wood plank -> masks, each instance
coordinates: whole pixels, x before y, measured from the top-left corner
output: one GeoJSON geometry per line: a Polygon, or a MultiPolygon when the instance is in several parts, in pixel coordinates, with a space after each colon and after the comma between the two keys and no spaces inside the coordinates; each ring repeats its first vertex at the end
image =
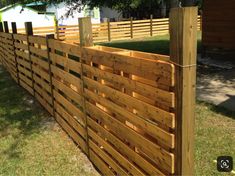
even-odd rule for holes
{"type": "Polygon", "coordinates": [[[78,61],[77,61],[61,56],[54,53],[50,53],[50,58],[52,61],[52,62],[60,65],[69,69],[70,70],[71,70],[79,74],[81,74],[81,63],[78,61]]]}
{"type": "Polygon", "coordinates": [[[146,119],[152,120],[158,123],[160,123],[169,127],[174,128],[175,126],[175,118],[173,113],[170,113],[165,111],[161,109],[148,104],[135,98],[121,92],[115,90],[107,86],[101,84],[97,82],[86,77],[84,77],[84,83],[89,87],[93,89],[97,89],[99,91],[103,93],[110,99],[114,102],[121,104],[130,108],[135,109],[137,110],[137,114],[146,119]]]}
{"type": "Polygon", "coordinates": [[[64,84],[61,82],[53,78],[52,79],[52,83],[56,89],[58,89],[64,93],[67,97],[75,102],[81,106],[82,106],[83,98],[81,95],[82,92],[77,92],[64,84]]]}
{"type": "Polygon", "coordinates": [[[105,163],[91,150],[89,151],[90,153],[90,159],[95,165],[102,173],[103,174],[109,176],[115,176],[115,175],[105,163]]]}
{"type": "Polygon", "coordinates": [[[122,138],[122,140],[126,140],[130,143],[138,148],[151,158],[157,165],[163,169],[164,169],[170,173],[174,173],[174,156],[173,154],[168,152],[159,146],[155,144],[151,141],[147,139],[122,123],[99,108],[92,104],[88,102],[86,102],[86,110],[87,112],[91,117],[96,119],[100,121],[105,125],[107,125],[108,129],[112,130],[112,132],[116,134],[119,138],[122,138]]]}
{"type": "Polygon", "coordinates": [[[29,36],[29,43],[36,43],[42,45],[46,45],[46,38],[41,36],[29,36]]]}
{"type": "Polygon", "coordinates": [[[98,143],[102,146],[103,146],[106,151],[114,158],[119,162],[119,164],[127,170],[133,175],[143,176],[147,174],[144,173],[137,167],[126,158],[122,155],[112,146],[106,141],[104,140],[98,135],[90,128],[88,128],[88,133],[91,138],[98,143]]]}
{"type": "Polygon", "coordinates": [[[28,50],[28,45],[22,43],[16,42],[14,42],[14,46],[19,49],[28,50]]]}
{"type": "Polygon", "coordinates": [[[23,34],[13,34],[14,39],[16,40],[27,41],[27,35],[23,34]]]}
{"type": "Polygon", "coordinates": [[[83,112],[77,107],[64,97],[56,91],[54,89],[53,92],[55,100],[65,107],[68,112],[71,113],[72,116],[79,121],[79,123],[83,125],[84,127],[85,122],[85,118],[83,112]]]}
{"type": "Polygon", "coordinates": [[[51,70],[53,74],[54,78],[56,76],[61,77],[59,78],[71,84],[76,87],[79,92],[81,92],[81,88],[82,84],[81,83],[81,79],[65,71],[64,71],[53,65],[51,65],[51,70]]]}
{"type": "Polygon", "coordinates": [[[44,108],[52,115],[53,115],[53,111],[51,106],[36,92],[35,93],[35,97],[44,108]]]}
{"type": "Polygon", "coordinates": [[[70,126],[73,127],[74,130],[85,139],[87,138],[87,133],[84,127],[73,117],[67,112],[66,111],[60,104],[55,101],[55,109],[58,114],[65,119],[70,126]]]}
{"type": "Polygon", "coordinates": [[[112,144],[112,146],[114,146],[119,153],[125,156],[134,163],[135,163],[149,174],[146,175],[165,175],[154,166],[137,153],[128,146],[126,144],[104,128],[102,127],[95,121],[90,118],[87,118],[89,126],[91,126],[93,130],[97,131],[100,136],[101,137],[112,144]]]}
{"type": "Polygon", "coordinates": [[[28,86],[33,87],[33,85],[32,80],[31,80],[27,77],[21,73],[19,71],[19,78],[25,82],[28,86]]]}
{"type": "Polygon", "coordinates": [[[116,85],[120,85],[120,86],[131,90],[142,95],[153,99],[157,102],[165,105],[169,107],[174,107],[174,93],[162,90],[137,81],[126,78],[122,76],[107,72],[97,68],[88,66],[89,65],[83,65],[83,69],[84,73],[93,75],[99,78],[109,82],[116,85]]]}
{"type": "Polygon", "coordinates": [[[63,43],[65,42],[55,40],[53,39],[49,39],[49,48],[55,49],[69,54],[79,57],[81,56],[81,51],[79,50],[81,50],[79,46],[78,48],[78,45],[63,43]]]}
{"type": "Polygon", "coordinates": [[[110,156],[99,147],[93,142],[91,141],[93,140],[89,140],[89,145],[90,149],[92,149],[96,155],[97,155],[111,167],[117,174],[118,175],[128,175],[128,173],[115,162],[110,156]]]}
{"type": "Polygon", "coordinates": [[[48,61],[44,61],[44,60],[39,58],[39,57],[32,55],[31,56],[31,61],[35,64],[36,64],[46,70],[49,70],[49,66],[48,61]]]}
{"type": "Polygon", "coordinates": [[[52,105],[52,98],[49,94],[48,96],[48,92],[47,92],[40,87],[36,84],[34,84],[34,89],[40,96],[44,98],[44,100],[46,100],[48,104],[52,105]]]}
{"type": "Polygon", "coordinates": [[[174,148],[174,135],[164,130],[157,126],[157,124],[152,123],[140,117],[110,101],[89,91],[86,88],[84,92],[85,93],[87,98],[90,98],[97,103],[109,109],[110,110],[115,114],[120,114],[126,121],[130,122],[137,127],[150,135],[159,141],[159,144],[164,144],[164,145],[169,147],[174,148]]]}
{"type": "Polygon", "coordinates": [[[61,126],[68,134],[81,148],[87,155],[88,151],[86,143],[81,136],[79,136],[77,132],[67,124],[67,123],[56,111],[55,116],[55,117],[57,121],[61,126]]]}
{"type": "Polygon", "coordinates": [[[27,51],[27,53],[23,51],[17,50],[15,50],[16,55],[23,58],[27,60],[29,60],[29,54],[27,51]]]}
{"type": "Polygon", "coordinates": [[[42,78],[41,78],[37,75],[34,73],[33,74],[33,78],[35,82],[36,83],[42,86],[46,91],[50,93],[51,92],[51,88],[49,84],[42,78]]]}
{"type": "Polygon", "coordinates": [[[20,65],[18,65],[18,70],[22,73],[30,78],[32,77],[32,76],[31,72],[27,69],[23,67],[20,65]]]}
{"type": "Polygon", "coordinates": [[[41,76],[41,77],[49,82],[50,82],[50,78],[48,73],[38,67],[39,66],[32,65],[33,72],[41,76]]]}
{"type": "Polygon", "coordinates": [[[34,92],[32,88],[25,83],[23,82],[25,81],[19,80],[21,86],[27,90],[31,95],[33,95],[33,91],[34,92]]]}
{"type": "Polygon", "coordinates": [[[37,48],[33,46],[29,46],[30,52],[43,57],[46,58],[47,58],[47,51],[42,49],[37,48]]]}
{"type": "Polygon", "coordinates": [[[124,53],[117,54],[119,53],[110,53],[105,51],[97,50],[99,49],[92,47],[91,47],[83,49],[84,58],[87,61],[92,62],[110,67],[111,67],[116,70],[121,70],[127,73],[134,74],[138,76],[146,77],[149,79],[154,80],[160,84],[164,84],[166,85],[173,86],[174,84],[174,65],[163,61],[155,61],[147,59],[141,58],[136,58],[131,56],[130,57],[128,53],[122,54],[124,53]],[[93,54],[93,57],[89,57],[92,56],[93,54]]]}

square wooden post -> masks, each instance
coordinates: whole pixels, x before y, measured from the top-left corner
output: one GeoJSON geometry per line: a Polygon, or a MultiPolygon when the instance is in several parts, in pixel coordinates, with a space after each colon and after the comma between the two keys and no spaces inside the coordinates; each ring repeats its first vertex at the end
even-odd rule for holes
{"type": "Polygon", "coordinates": [[[3,29],[3,24],[4,23],[0,22],[0,32],[1,32],[5,31],[3,29]]]}
{"type": "Polygon", "coordinates": [[[111,41],[111,31],[110,24],[110,20],[109,18],[107,22],[108,34],[108,41],[111,41]]]}
{"type": "Polygon", "coordinates": [[[33,94],[35,98],[34,80],[33,77],[33,73],[32,62],[30,49],[29,36],[32,35],[33,35],[33,31],[32,22],[25,22],[25,29],[27,37],[27,43],[29,55],[30,67],[31,74],[32,84],[33,94]]]}
{"type": "Polygon", "coordinates": [[[130,35],[132,39],[133,37],[133,17],[131,17],[130,20],[130,35]]]}
{"type": "Polygon", "coordinates": [[[50,87],[52,101],[53,115],[54,118],[56,118],[55,113],[54,96],[53,89],[52,75],[51,68],[51,61],[50,54],[49,41],[50,39],[54,39],[55,38],[54,34],[48,34],[50,35],[46,35],[46,43],[47,55],[48,63],[49,73],[50,83],[49,81],[50,87]]]}
{"type": "Polygon", "coordinates": [[[150,36],[153,36],[153,15],[151,13],[150,18],[150,36]]]}
{"type": "Polygon", "coordinates": [[[93,46],[93,40],[92,27],[91,18],[89,17],[82,17],[84,18],[79,18],[79,26],[80,42],[81,56],[80,60],[81,64],[81,74],[82,86],[83,104],[83,110],[84,116],[86,120],[85,125],[87,135],[86,140],[87,148],[85,152],[88,156],[89,159],[90,157],[89,146],[88,129],[86,109],[86,101],[84,93],[84,82],[83,69],[84,71],[83,65],[85,61],[83,59],[84,56],[83,51],[83,47],[86,47],[93,46]]]}
{"type": "Polygon", "coordinates": [[[186,7],[184,8],[175,8],[171,9],[170,16],[170,55],[171,61],[175,63],[176,73],[175,81],[176,85],[175,93],[176,105],[176,127],[175,131],[176,135],[175,157],[175,166],[176,170],[175,175],[193,175],[194,161],[193,154],[194,156],[194,132],[195,110],[195,98],[196,76],[196,67],[197,45],[197,17],[198,7],[186,7]]]}
{"type": "Polygon", "coordinates": [[[4,26],[4,31],[5,33],[9,33],[8,22],[6,21],[3,22],[4,26]]]}
{"type": "Polygon", "coordinates": [[[89,17],[82,17],[84,18],[79,18],[79,26],[80,42],[80,46],[82,47],[89,46],[93,46],[93,42],[92,27],[91,18],[89,17]]]}
{"type": "Polygon", "coordinates": [[[19,84],[20,83],[19,80],[19,74],[18,65],[17,56],[15,51],[16,51],[15,45],[14,34],[17,34],[17,27],[16,22],[11,22],[12,30],[12,36],[13,44],[14,56],[15,60],[14,58],[15,62],[15,66],[17,71],[17,83],[19,84]]]}

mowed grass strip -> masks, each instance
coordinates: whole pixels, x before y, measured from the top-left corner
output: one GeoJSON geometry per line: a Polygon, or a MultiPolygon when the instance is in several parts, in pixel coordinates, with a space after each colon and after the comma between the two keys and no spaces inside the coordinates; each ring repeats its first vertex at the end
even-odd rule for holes
{"type": "Polygon", "coordinates": [[[33,97],[29,95],[26,91],[15,83],[10,77],[8,73],[0,65],[0,175],[30,175],[28,176],[37,175],[84,175],[97,176],[99,175],[91,163],[87,158],[53,119],[36,101],[33,97]]]}

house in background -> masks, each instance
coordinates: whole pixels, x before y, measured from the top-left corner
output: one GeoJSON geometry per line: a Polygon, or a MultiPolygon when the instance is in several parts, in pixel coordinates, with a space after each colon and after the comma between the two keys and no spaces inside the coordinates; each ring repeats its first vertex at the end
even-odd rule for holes
{"type": "Polygon", "coordinates": [[[72,16],[68,16],[67,18],[66,14],[68,10],[68,8],[64,2],[61,3],[56,5],[48,5],[46,9],[47,12],[55,13],[56,19],[58,20],[58,24],[61,25],[77,25],[78,23],[78,19],[79,17],[83,17],[90,16],[92,21],[92,23],[100,23],[100,10],[99,8],[95,8],[91,10],[86,6],[79,11],[79,10],[73,12],[72,16]]]}
{"type": "Polygon", "coordinates": [[[110,19],[110,21],[118,21],[122,20],[123,17],[122,12],[118,12],[117,10],[111,9],[107,7],[102,7],[101,6],[100,11],[101,22],[106,21],[108,19],[110,19]]]}
{"type": "Polygon", "coordinates": [[[16,4],[14,5],[10,5],[0,9],[0,21],[8,21],[9,25],[9,28],[11,28],[10,22],[17,22],[17,28],[24,28],[24,23],[29,21],[32,22],[34,27],[49,26],[54,26],[54,23],[55,17],[54,13],[50,13],[40,10],[36,10],[32,8],[30,4],[25,6],[23,6],[20,4],[16,4]]]}

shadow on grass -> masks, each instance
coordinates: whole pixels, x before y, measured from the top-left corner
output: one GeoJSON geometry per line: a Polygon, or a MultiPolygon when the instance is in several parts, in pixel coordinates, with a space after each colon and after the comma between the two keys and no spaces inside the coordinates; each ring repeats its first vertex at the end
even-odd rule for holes
{"type": "Polygon", "coordinates": [[[205,105],[212,111],[218,114],[220,114],[228,117],[229,118],[233,119],[234,121],[235,119],[235,111],[231,111],[221,106],[217,106],[203,101],[197,100],[197,104],[204,105],[205,105]]]}
{"type": "Polygon", "coordinates": [[[8,146],[4,151],[0,151],[0,154],[4,154],[8,156],[8,158],[19,158],[19,153],[16,149],[21,142],[26,138],[32,135],[42,132],[44,127],[45,121],[49,119],[49,114],[44,111],[40,105],[36,103],[32,96],[29,95],[24,89],[19,86],[10,78],[9,74],[5,71],[0,64],[0,140],[5,138],[10,139],[9,140],[13,138],[12,142],[8,146]]]}

